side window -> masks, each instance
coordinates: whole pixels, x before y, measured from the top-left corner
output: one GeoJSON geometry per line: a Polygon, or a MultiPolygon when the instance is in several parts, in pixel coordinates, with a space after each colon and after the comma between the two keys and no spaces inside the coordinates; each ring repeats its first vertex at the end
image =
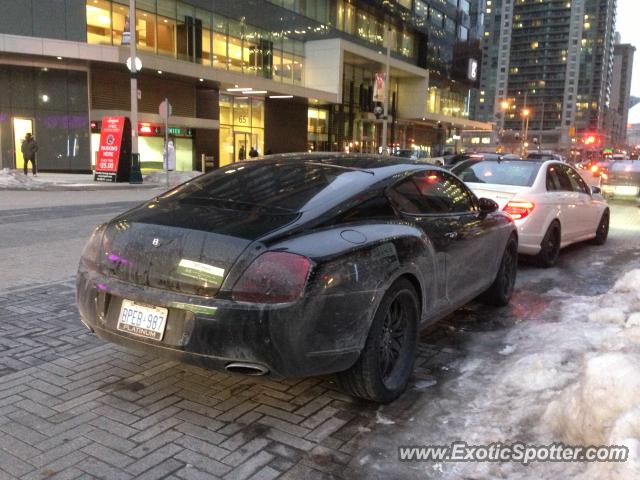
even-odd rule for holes
{"type": "Polygon", "coordinates": [[[560,184],[560,191],[573,191],[573,186],[569,177],[564,169],[560,165],[556,165],[556,172],[558,180],[560,184]]]}
{"type": "Polygon", "coordinates": [[[411,177],[409,177],[393,187],[388,192],[388,197],[397,209],[404,213],[413,214],[420,214],[427,213],[425,210],[420,193],[411,177]]]}
{"type": "Polygon", "coordinates": [[[383,196],[376,196],[361,203],[343,214],[339,220],[339,223],[366,220],[371,220],[384,218],[395,217],[395,213],[387,198],[383,196]]]}
{"type": "Polygon", "coordinates": [[[417,214],[441,214],[470,212],[475,211],[476,207],[473,196],[467,188],[457,179],[448,173],[437,171],[425,171],[413,175],[390,190],[389,195],[392,202],[404,213],[417,214]]]}
{"type": "Polygon", "coordinates": [[[562,188],[558,174],[558,165],[550,165],[547,169],[546,183],[546,187],[547,191],[561,191],[562,188]]]}
{"type": "Polygon", "coordinates": [[[572,190],[576,192],[581,193],[590,194],[589,189],[584,181],[581,177],[579,173],[572,168],[567,166],[562,166],[566,172],[568,176],[572,186],[572,190]]]}
{"type": "Polygon", "coordinates": [[[472,194],[461,182],[450,174],[438,171],[428,171],[414,175],[414,179],[424,199],[426,206],[430,213],[460,213],[469,212],[475,210],[475,206],[472,194]]]}

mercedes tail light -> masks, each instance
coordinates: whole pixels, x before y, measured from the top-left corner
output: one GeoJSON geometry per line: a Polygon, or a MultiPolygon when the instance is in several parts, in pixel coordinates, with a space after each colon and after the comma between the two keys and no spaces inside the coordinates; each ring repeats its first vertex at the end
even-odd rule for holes
{"type": "Polygon", "coordinates": [[[526,218],[535,209],[535,204],[531,202],[527,201],[509,201],[503,210],[511,216],[515,220],[520,220],[526,218]]]}
{"type": "Polygon", "coordinates": [[[245,271],[232,289],[232,297],[235,301],[272,304],[292,302],[299,298],[304,290],[311,268],[311,261],[303,256],[286,252],[266,252],[255,259],[245,271]]]}

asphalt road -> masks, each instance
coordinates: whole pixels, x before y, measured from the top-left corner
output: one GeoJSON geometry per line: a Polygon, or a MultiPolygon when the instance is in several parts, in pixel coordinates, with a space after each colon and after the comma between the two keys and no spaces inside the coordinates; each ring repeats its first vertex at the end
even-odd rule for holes
{"type": "Polygon", "coordinates": [[[75,273],[82,248],[90,235],[94,227],[138,203],[161,193],[160,189],[143,189],[145,190],[101,191],[0,191],[0,257],[2,264],[2,273],[0,277],[0,291],[11,287],[39,285],[70,278],[75,273]]]}
{"type": "MultiPolygon", "coordinates": [[[[562,251],[559,266],[544,271],[522,263],[513,301],[509,308],[493,309],[472,303],[421,336],[420,353],[410,388],[395,404],[382,407],[353,400],[337,391],[330,379],[318,378],[282,381],[231,376],[160,360],[105,343],[83,330],[74,306],[73,276],[83,246],[93,227],[132,205],[154,195],[154,191],[116,192],[0,192],[0,433],[0,478],[171,478],[284,479],[375,478],[440,478],[440,474],[433,464],[400,463],[396,448],[403,444],[421,445],[444,438],[451,429],[440,421],[444,417],[456,419],[457,429],[474,419],[468,408],[480,390],[491,390],[491,385],[477,385],[470,389],[461,365],[466,357],[495,359],[513,325],[539,321],[549,314],[553,299],[562,293],[591,296],[608,291],[623,270],[640,267],[640,209],[631,204],[613,204],[610,240],[605,246],[577,245],[562,251]]],[[[514,438],[528,438],[531,426],[523,425],[513,432],[514,438]]]]}

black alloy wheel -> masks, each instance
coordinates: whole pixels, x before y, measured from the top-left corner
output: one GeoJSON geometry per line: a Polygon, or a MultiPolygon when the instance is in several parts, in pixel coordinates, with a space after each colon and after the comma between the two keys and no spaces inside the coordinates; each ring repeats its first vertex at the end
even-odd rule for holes
{"type": "Polygon", "coordinates": [[[560,225],[557,221],[553,221],[549,227],[541,243],[541,251],[534,257],[534,261],[539,267],[546,268],[552,267],[557,263],[560,251],[561,239],[561,229],[560,225]]]}
{"type": "Polygon", "coordinates": [[[518,256],[518,243],[515,236],[511,236],[505,249],[496,278],[491,286],[479,297],[483,303],[494,306],[506,306],[509,302],[513,293],[517,276],[518,256]]]}
{"type": "Polygon", "coordinates": [[[610,212],[607,208],[603,214],[598,225],[595,236],[590,243],[597,245],[604,245],[606,242],[608,237],[610,221],[610,212]]]}
{"type": "Polygon", "coordinates": [[[405,279],[400,279],[386,292],[376,312],[364,347],[358,360],[349,370],[337,374],[336,379],[339,386],[352,395],[365,399],[381,403],[388,403],[399,397],[406,388],[413,369],[417,347],[417,332],[420,316],[420,310],[418,296],[411,282],[405,279]]]}

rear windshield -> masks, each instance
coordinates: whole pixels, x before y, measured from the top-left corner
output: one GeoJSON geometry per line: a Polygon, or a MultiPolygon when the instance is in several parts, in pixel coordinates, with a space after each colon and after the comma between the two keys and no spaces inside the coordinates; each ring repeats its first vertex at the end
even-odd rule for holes
{"type": "Polygon", "coordinates": [[[503,161],[490,160],[478,161],[469,160],[458,165],[452,169],[452,172],[459,176],[464,182],[520,186],[531,186],[535,180],[541,164],[537,162],[503,160],[503,161]]]}
{"type": "Polygon", "coordinates": [[[527,159],[542,160],[551,160],[555,159],[555,156],[550,154],[549,154],[532,153],[527,155],[527,159]]]}
{"type": "Polygon", "coordinates": [[[636,161],[613,161],[610,167],[610,170],[616,172],[640,172],[640,160],[636,161]]]}
{"type": "Polygon", "coordinates": [[[207,203],[214,200],[217,206],[238,210],[253,210],[256,206],[274,213],[280,212],[287,213],[303,211],[312,200],[321,196],[330,195],[345,189],[345,185],[352,182],[354,177],[368,176],[367,172],[310,162],[288,162],[263,164],[258,161],[228,166],[197,178],[177,189],[164,195],[180,201],[207,203]]]}

